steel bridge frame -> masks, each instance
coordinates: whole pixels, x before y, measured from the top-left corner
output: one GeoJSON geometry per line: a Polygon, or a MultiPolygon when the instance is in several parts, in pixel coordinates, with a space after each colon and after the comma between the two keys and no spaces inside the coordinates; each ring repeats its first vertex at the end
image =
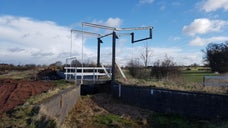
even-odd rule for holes
{"type": "Polygon", "coordinates": [[[134,43],[150,39],[152,39],[152,31],[153,27],[151,26],[145,27],[141,27],[123,28],[119,28],[113,27],[97,24],[90,23],[84,22],[82,22],[82,27],[84,26],[103,29],[110,30],[112,30],[112,32],[107,34],[102,35],[97,33],[89,32],[82,30],[76,30],[72,29],[71,32],[77,32],[94,36],[98,37],[97,38],[97,65],[99,68],[100,64],[100,44],[104,42],[101,39],[108,36],[112,36],[112,75],[111,80],[114,85],[115,81],[115,67],[116,59],[115,61],[116,53],[116,39],[118,39],[118,35],[130,35],[131,37],[131,43],[134,43]],[[122,33],[118,34],[117,32],[122,31],[134,31],[137,30],[149,30],[149,36],[141,39],[135,40],[134,33],[135,32],[127,33],[122,33]]]}

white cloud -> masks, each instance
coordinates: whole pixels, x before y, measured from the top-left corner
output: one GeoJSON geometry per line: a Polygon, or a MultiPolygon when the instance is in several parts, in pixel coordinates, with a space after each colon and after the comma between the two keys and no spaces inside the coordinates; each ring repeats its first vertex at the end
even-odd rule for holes
{"type": "MultiPolygon", "coordinates": [[[[24,64],[30,63],[43,64],[49,64],[60,60],[64,62],[66,57],[70,56],[71,39],[71,35],[70,30],[72,28],[57,25],[55,22],[49,21],[41,21],[26,17],[21,17],[5,15],[6,16],[0,16],[0,63],[5,62],[3,63],[24,64]]],[[[74,33],[72,37],[72,56],[76,56],[80,61],[81,59],[82,45],[81,34],[74,33]]],[[[105,21],[101,20],[96,23],[107,25],[107,26],[118,27],[122,24],[122,20],[119,18],[109,18],[105,21]]],[[[85,35],[83,43],[83,47],[85,59],[90,59],[94,61],[96,57],[96,51],[89,49],[85,46],[86,40],[87,42],[87,38],[85,35]]]]}
{"type": "Polygon", "coordinates": [[[189,25],[183,27],[183,32],[186,34],[193,36],[197,34],[206,34],[210,32],[217,32],[221,31],[221,30],[224,26],[228,24],[228,22],[227,21],[219,20],[210,20],[206,18],[202,18],[200,19],[196,19],[189,25]]]}
{"type": "Polygon", "coordinates": [[[197,36],[197,37],[188,43],[192,46],[202,46],[206,44],[205,40],[197,36]]]}
{"type": "Polygon", "coordinates": [[[176,41],[182,40],[181,39],[181,37],[177,36],[171,36],[170,35],[169,40],[176,41]]]}
{"type": "MultiPolygon", "coordinates": [[[[171,57],[173,61],[177,63],[179,65],[189,65],[194,63],[201,64],[202,64],[202,53],[200,52],[194,52],[194,54],[191,53],[193,52],[187,52],[181,49],[181,48],[174,47],[168,48],[153,47],[149,48],[149,50],[152,54],[152,55],[150,58],[149,65],[153,64],[156,60],[163,60],[167,54],[168,57],[171,57]]],[[[146,49],[142,46],[138,46],[134,47],[124,46],[118,47],[117,45],[116,52],[116,60],[118,64],[122,66],[127,65],[130,60],[133,59],[138,59],[142,65],[142,60],[140,57],[143,52],[146,49]]],[[[112,60],[111,51],[112,51],[111,47],[105,47],[107,48],[102,48],[101,51],[102,55],[101,56],[101,63],[110,65],[112,60]]]]}
{"type": "MultiPolygon", "coordinates": [[[[5,16],[0,16],[0,46],[1,44],[0,53],[0,62],[12,63],[16,64],[21,63],[23,64],[28,63],[45,64],[49,64],[59,60],[63,61],[67,57],[70,55],[70,45],[71,39],[70,32],[70,28],[60,26],[53,22],[49,21],[40,21],[25,17],[5,16]]],[[[78,50],[82,48],[81,38],[74,36],[73,41],[73,54],[79,55],[81,50],[78,50]]],[[[85,48],[84,50],[86,54],[91,52],[85,48]]]]}
{"type": "Polygon", "coordinates": [[[113,27],[120,27],[122,23],[122,20],[119,18],[109,18],[105,23],[105,25],[113,27]]]}
{"type": "Polygon", "coordinates": [[[203,46],[213,42],[214,43],[228,41],[228,37],[219,36],[217,37],[205,38],[201,38],[197,36],[196,38],[189,42],[190,45],[195,46],[203,46]]]}
{"type": "MultiPolygon", "coordinates": [[[[115,27],[117,28],[121,26],[123,22],[123,20],[117,17],[115,18],[110,17],[110,19],[109,17],[106,21],[102,20],[96,20],[96,19],[91,22],[94,24],[96,24],[103,25],[111,27],[115,27]]],[[[102,34],[106,34],[111,32],[111,30],[107,30],[96,28],[87,27],[87,30],[85,31],[92,31],[96,33],[102,34]]]]}
{"type": "MultiPolygon", "coordinates": [[[[25,17],[5,16],[0,16],[0,63],[3,62],[17,64],[25,64],[29,63],[42,64],[49,64],[58,61],[64,61],[66,57],[69,57],[70,53],[71,36],[70,35],[70,28],[62,26],[60,26],[53,22],[49,21],[40,21],[25,17]]],[[[201,61],[198,54],[193,55],[189,53],[184,53],[181,49],[177,48],[151,48],[153,55],[152,62],[167,55],[173,57],[175,61],[179,64],[191,64],[195,62],[197,63],[201,61]]],[[[117,60],[121,65],[125,65],[130,59],[135,58],[139,58],[141,52],[143,47],[133,47],[126,45],[129,40],[122,38],[118,40],[116,52],[117,56],[117,60]]],[[[81,57],[81,50],[82,46],[81,35],[74,35],[73,40],[72,55],[76,56],[80,61],[81,57]]],[[[112,51],[111,46],[103,45],[101,49],[101,63],[106,64],[111,64],[111,53],[112,51]]],[[[96,61],[96,48],[94,51],[89,49],[84,46],[84,51],[85,61],[87,60],[96,61]]],[[[122,20],[118,18],[110,18],[106,21],[102,21],[99,23],[104,23],[105,25],[120,26],[122,22],[122,20]]],[[[85,40],[84,44],[87,42],[85,40]]]]}
{"type": "Polygon", "coordinates": [[[139,3],[142,4],[150,4],[154,2],[154,0],[139,0],[139,3]]]}
{"type": "Polygon", "coordinates": [[[113,18],[111,17],[106,20],[108,21],[98,20],[93,20],[92,23],[96,24],[107,25],[105,26],[116,27],[120,27],[121,26],[123,21],[119,18],[117,17],[118,18],[113,18]]]}
{"type": "Polygon", "coordinates": [[[172,58],[172,62],[173,61],[178,65],[189,65],[194,63],[201,64],[202,64],[202,53],[200,52],[194,52],[194,54],[191,53],[193,52],[187,52],[181,49],[181,48],[176,47],[173,47],[169,48],[152,48],[153,53],[152,56],[152,62],[153,62],[159,59],[161,60],[165,58],[166,54],[167,56],[172,58]]]}
{"type": "Polygon", "coordinates": [[[216,0],[207,0],[203,2],[201,6],[202,10],[204,10],[206,12],[210,12],[215,11],[219,9],[224,9],[226,12],[228,9],[228,0],[218,0],[220,1],[216,0]]]}

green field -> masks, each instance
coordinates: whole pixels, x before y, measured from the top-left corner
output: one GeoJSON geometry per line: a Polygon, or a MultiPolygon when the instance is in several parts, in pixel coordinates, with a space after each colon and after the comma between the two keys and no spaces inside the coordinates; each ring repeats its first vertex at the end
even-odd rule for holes
{"type": "Polygon", "coordinates": [[[214,76],[219,75],[211,72],[203,71],[183,71],[182,70],[181,75],[184,79],[185,80],[188,82],[197,82],[202,83],[203,81],[203,77],[206,76],[214,76]]]}
{"type": "Polygon", "coordinates": [[[148,69],[143,72],[138,72],[145,76],[146,77],[139,77],[139,78],[131,76],[131,75],[127,69],[123,70],[128,80],[124,80],[121,75],[117,75],[117,81],[126,85],[148,86],[150,86],[174,90],[186,91],[197,92],[201,92],[217,94],[228,94],[228,87],[220,86],[204,86],[203,81],[204,83],[204,76],[218,76],[222,74],[215,73],[210,71],[210,68],[206,67],[180,67],[179,70],[179,74],[175,75],[170,74],[170,76],[159,79],[157,79],[153,76],[151,76],[151,69],[148,68],[148,69]]]}

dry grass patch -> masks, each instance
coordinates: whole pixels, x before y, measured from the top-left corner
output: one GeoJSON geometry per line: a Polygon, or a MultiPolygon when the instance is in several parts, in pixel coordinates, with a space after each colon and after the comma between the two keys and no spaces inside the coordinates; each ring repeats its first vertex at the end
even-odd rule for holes
{"type": "Polygon", "coordinates": [[[90,95],[86,96],[82,96],[81,98],[73,110],[72,110],[67,118],[64,123],[64,126],[68,128],[100,128],[119,127],[149,127],[149,118],[152,114],[152,112],[148,110],[146,110],[136,107],[124,104],[117,100],[112,98],[110,95],[103,93],[101,94],[97,94],[92,96],[90,95]]]}

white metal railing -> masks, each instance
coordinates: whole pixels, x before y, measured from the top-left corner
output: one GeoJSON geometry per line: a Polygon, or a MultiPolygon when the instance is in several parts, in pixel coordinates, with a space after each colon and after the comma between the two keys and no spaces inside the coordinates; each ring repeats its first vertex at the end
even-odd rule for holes
{"type": "Polygon", "coordinates": [[[102,66],[103,67],[64,67],[65,71],[65,78],[66,80],[71,79],[87,79],[98,80],[99,78],[99,76],[107,76],[109,79],[111,75],[111,68],[106,68],[102,66]],[[77,77],[79,76],[80,78],[77,77]]]}

